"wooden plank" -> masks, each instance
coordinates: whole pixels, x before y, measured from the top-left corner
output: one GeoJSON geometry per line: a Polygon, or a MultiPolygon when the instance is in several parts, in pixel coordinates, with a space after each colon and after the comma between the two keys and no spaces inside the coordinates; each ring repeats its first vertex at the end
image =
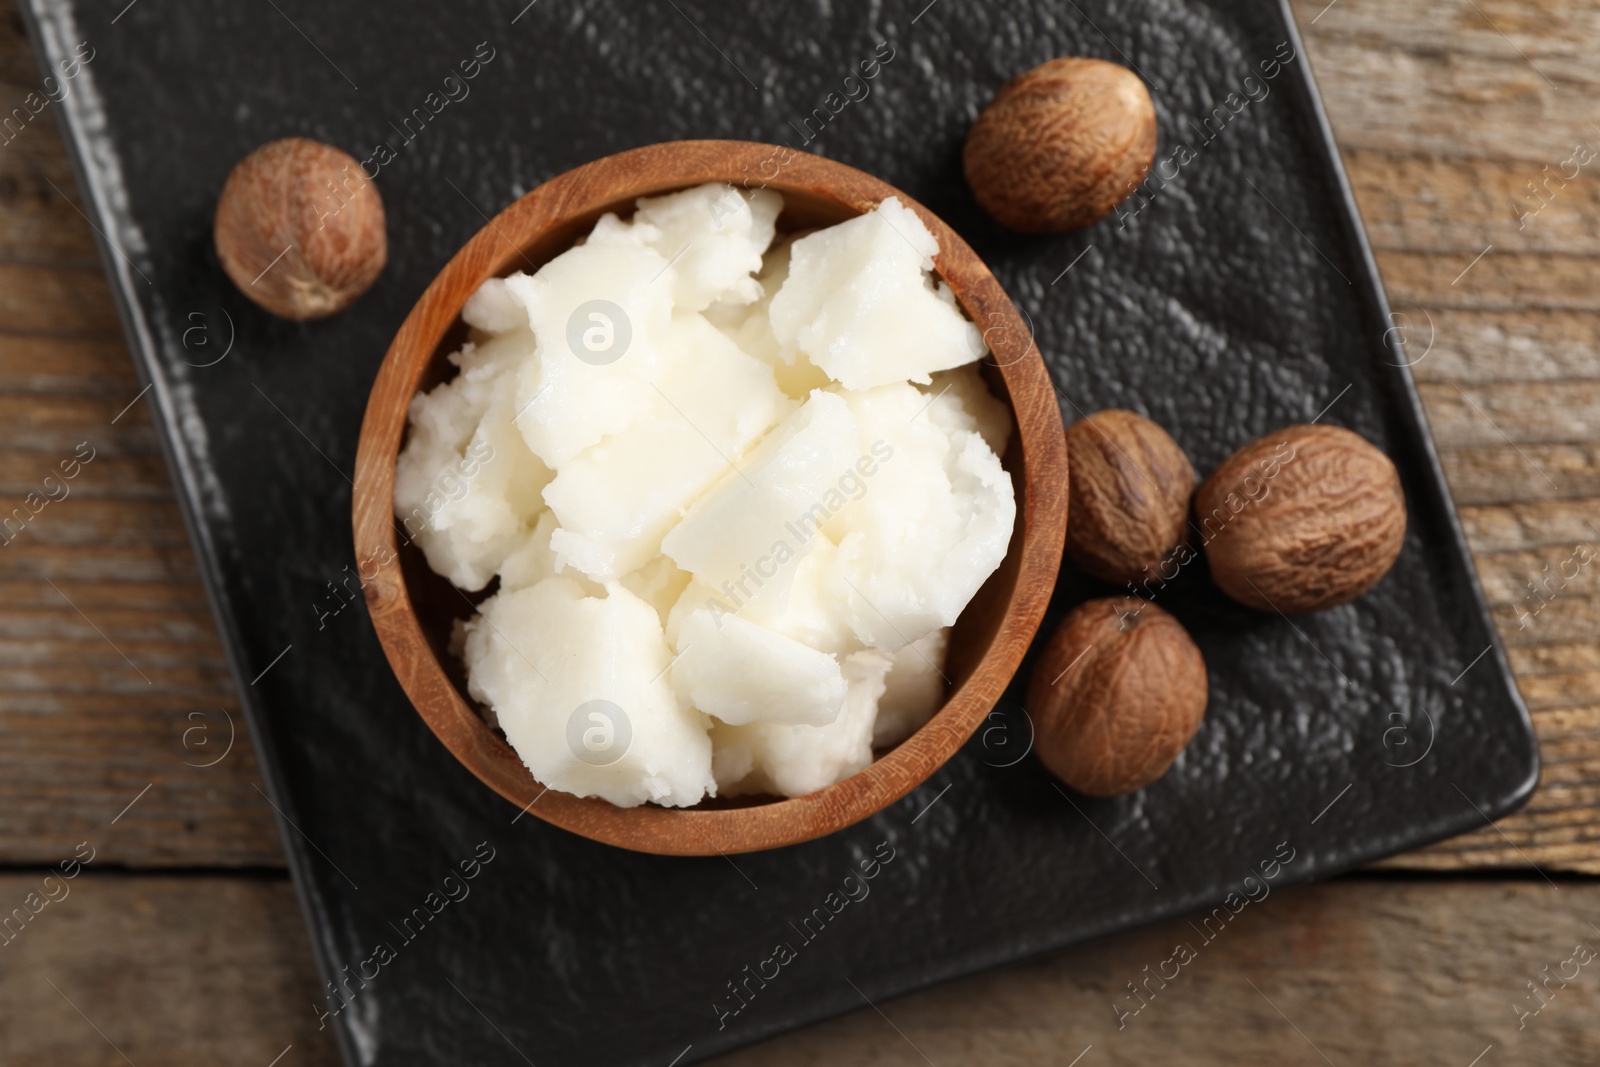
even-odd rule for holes
{"type": "Polygon", "coordinates": [[[1330,7],[1325,0],[1294,0],[1293,7],[1306,41],[1310,60],[1341,147],[1450,159],[1473,158],[1527,161],[1537,168],[1566,159],[1574,137],[1600,136],[1588,126],[1597,79],[1591,50],[1600,37],[1593,11],[1574,4],[1521,5],[1510,0],[1488,3],[1483,0],[1340,0],[1330,7]]]}
{"type": "MultiPolygon", "coordinates": [[[[1600,1053],[1593,1017],[1600,1008],[1600,974],[1591,963],[1564,987],[1553,977],[1540,1013],[1518,1019],[1538,1004],[1524,984],[1560,970],[1580,941],[1599,949],[1600,883],[1569,880],[1548,884],[1536,874],[1523,880],[1456,881],[1366,877],[1279,891],[1198,929],[1202,917],[1175,920],[893,1000],[716,1061],[723,1067],[847,1063],[880,1067],[965,1063],[1068,1064],[1091,1044],[1080,1065],[1166,1062],[1177,1047],[1192,1065],[1368,1063],[1469,1063],[1492,1044],[1482,1063],[1591,1063],[1600,1053]],[[1115,1006],[1139,1007],[1127,984],[1144,982],[1147,968],[1179,977],[1145,986],[1145,1004],[1119,1028],[1115,1006]],[[1179,943],[1191,946],[1194,958],[1181,967],[1162,966],[1179,943]]],[[[45,906],[0,953],[0,1062],[123,1064],[114,1046],[133,1063],[266,1065],[292,1044],[288,1065],[334,1064],[336,1053],[314,1019],[317,985],[293,893],[281,877],[135,876],[95,871],[99,858],[68,885],[69,896],[45,906]]],[[[42,883],[44,871],[0,875],[0,904],[19,907],[42,883]]]]}
{"type": "MultiPolygon", "coordinates": [[[[121,338],[70,338],[0,334],[0,391],[9,396],[44,394],[131,397],[140,391],[134,368],[121,338]]],[[[4,215],[4,199],[0,196],[0,216],[4,215]]]]}
{"type": "Polygon", "coordinates": [[[1442,450],[1474,445],[1581,444],[1600,439],[1600,379],[1576,379],[1521,383],[1469,383],[1423,382],[1419,387],[1437,446],[1442,450]]]}
{"type": "Polygon", "coordinates": [[[1450,489],[1458,505],[1501,504],[1567,500],[1600,496],[1600,442],[1578,444],[1464,447],[1443,452],[1441,459],[1450,489]]]}
{"type": "MultiPolygon", "coordinates": [[[[75,195],[70,166],[54,128],[47,122],[43,131],[0,147],[0,251],[0,262],[94,268],[99,262],[91,232],[84,225],[71,225],[77,211],[66,195],[75,195]],[[31,153],[16,150],[27,139],[40,150],[31,153]]],[[[18,99],[29,90],[0,85],[0,99],[18,99]]]]}
{"type": "MultiPolygon", "coordinates": [[[[120,336],[120,326],[105,277],[98,263],[81,265],[44,265],[0,262],[0,321],[6,324],[7,332],[77,338],[109,337],[120,336]]],[[[80,227],[87,224],[79,218],[80,227]]]]}
{"type": "Polygon", "coordinates": [[[1600,185],[1593,173],[1600,165],[1600,133],[1588,130],[1560,159],[1537,165],[1522,161],[1447,159],[1362,150],[1347,151],[1344,158],[1369,238],[1376,248],[1473,256],[1490,242],[1498,249],[1592,256],[1600,226],[1600,185]],[[1578,142],[1595,152],[1594,156],[1574,151],[1578,142]]]}
{"type": "MultiPolygon", "coordinates": [[[[133,402],[139,391],[87,224],[67,197],[78,199],[54,121],[43,116],[0,150],[0,424],[10,431],[0,446],[0,518],[10,517],[85,440],[96,455],[69,484],[68,494],[32,514],[23,530],[0,535],[0,733],[0,863],[49,864],[86,838],[100,839],[107,821],[136,800],[101,846],[99,863],[133,866],[282,866],[283,860],[272,813],[255,786],[261,780],[146,406],[133,402]]],[[[38,78],[15,16],[0,21],[0,93],[20,97],[38,78]]]]}
{"type": "MultiPolygon", "coordinates": [[[[67,450],[70,455],[71,445],[104,437],[120,440],[113,432],[116,425],[112,421],[139,393],[136,387],[130,394],[105,390],[94,396],[66,395],[51,393],[0,396],[0,422],[32,441],[71,443],[67,450]]],[[[128,414],[116,422],[131,419],[132,408],[128,414]]],[[[130,429],[140,426],[139,422],[130,422],[130,429]]]]}
{"type": "MultiPolygon", "coordinates": [[[[339,1063],[329,1030],[319,1031],[312,1006],[318,999],[318,983],[294,893],[284,877],[148,877],[96,871],[113,850],[104,821],[81,838],[98,850],[93,862],[70,881],[44,881],[51,868],[0,875],[0,909],[25,908],[29,893],[56,897],[18,929],[15,921],[0,954],[0,1061],[9,1064],[65,1063],[125,1067],[129,1064],[242,1064],[265,1067],[290,1048],[278,1067],[312,1067],[339,1063]]],[[[51,863],[74,856],[75,842],[51,863]]]]}
{"type": "Polygon", "coordinates": [[[1591,312],[1600,310],[1600,295],[1591,282],[1600,260],[1593,256],[1494,250],[1475,263],[1474,259],[1492,243],[1486,239],[1473,250],[1442,252],[1377,249],[1378,266],[1393,301],[1398,304],[1416,304],[1438,309],[1496,310],[1513,312],[1531,310],[1591,312]]]}
{"type": "Polygon", "coordinates": [[[1600,541],[1600,424],[1600,327],[1592,284],[1596,235],[1600,233],[1600,160],[1577,166],[1576,146],[1600,146],[1600,130],[1588,109],[1596,74],[1586,58],[1600,39],[1600,12],[1590,6],[1450,0],[1443,4],[1410,0],[1296,0],[1295,9],[1387,288],[1402,326],[1428,417],[1496,619],[1539,733],[1545,760],[1539,792],[1524,812],[1474,834],[1387,862],[1386,866],[1431,868],[1545,865],[1600,872],[1600,729],[1596,667],[1600,660],[1600,592],[1585,568],[1546,605],[1525,583],[1568,560],[1574,548],[1600,541]]]}
{"type": "Polygon", "coordinates": [[[1481,581],[1492,605],[1508,604],[1520,607],[1526,615],[1518,614],[1519,630],[1534,626],[1541,611],[1557,598],[1592,597],[1600,593],[1600,543],[1600,534],[1591,533],[1576,544],[1566,543],[1556,547],[1536,550],[1483,553],[1475,557],[1481,581]]]}
{"type": "MultiPolygon", "coordinates": [[[[55,501],[39,512],[27,527],[45,543],[65,523],[105,521],[106,515],[95,515],[91,501],[140,500],[160,513],[178,514],[165,466],[146,425],[111,435],[96,436],[94,458],[71,483],[68,499],[55,501]]],[[[80,429],[68,427],[49,435],[36,434],[29,443],[42,446],[32,450],[0,447],[0,514],[9,514],[15,507],[26,505],[26,494],[35,491],[47,496],[50,488],[42,484],[46,476],[60,473],[59,463],[75,456],[78,444],[86,440],[80,429]]],[[[120,518],[146,526],[154,522],[140,519],[125,507],[120,518]]]]}
{"type": "Polygon", "coordinates": [[[1460,509],[1461,521],[1475,552],[1521,551],[1557,545],[1576,544],[1596,535],[1590,524],[1600,525],[1600,499],[1579,498],[1514,504],[1469,506],[1460,509]]]}
{"type": "Polygon", "coordinates": [[[1412,363],[1413,376],[1420,382],[1453,382],[1459,384],[1505,384],[1593,377],[1600,366],[1600,317],[1586,313],[1542,310],[1488,312],[1441,307],[1429,308],[1396,304],[1395,321],[1406,344],[1406,359],[1412,363]]]}
{"type": "Polygon", "coordinates": [[[1562,643],[1556,640],[1536,646],[1510,648],[1509,655],[1519,680],[1531,680],[1546,674],[1574,670],[1600,669],[1600,647],[1590,642],[1562,643]]]}
{"type": "Polygon", "coordinates": [[[1520,1023],[1516,1011],[1539,1006],[1525,984],[1561,969],[1580,941],[1600,952],[1600,936],[1590,921],[1600,905],[1600,885],[1562,881],[1557,889],[1536,877],[1522,882],[1451,882],[1363,879],[1277,892],[1201,929],[1201,918],[1176,920],[894,1000],[865,1001],[850,1015],[714,1061],[720,1067],[796,1067],[841,1063],[888,1067],[967,1063],[1146,1067],[1171,1061],[1199,1067],[1246,1064],[1422,1064],[1593,1063],[1600,1055],[1600,1033],[1592,1024],[1600,1004],[1600,962],[1564,967],[1573,981],[1551,980],[1548,1006],[1520,1023]],[[1173,951],[1181,944],[1191,949],[1180,967],[1173,951]]]}

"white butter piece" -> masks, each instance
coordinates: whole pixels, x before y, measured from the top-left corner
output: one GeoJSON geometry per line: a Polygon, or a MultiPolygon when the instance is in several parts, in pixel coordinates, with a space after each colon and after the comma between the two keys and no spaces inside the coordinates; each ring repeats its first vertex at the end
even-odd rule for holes
{"type": "Polygon", "coordinates": [[[516,330],[464,348],[450,357],[460,370],[455,378],[412,400],[409,437],[396,465],[395,512],[405,536],[416,541],[433,569],[470,592],[483,588],[526,533],[541,508],[540,493],[552,474],[528,449],[513,425],[509,383],[533,350],[534,339],[527,330],[516,330]]]}
{"type": "Polygon", "coordinates": [[[829,377],[803,354],[792,349],[785,351],[773,334],[769,314],[771,301],[787,280],[792,240],[777,241],[765,257],[765,264],[757,279],[763,292],[755,303],[745,306],[717,304],[708,309],[708,316],[744,350],[768,363],[773,369],[777,382],[787,395],[801,399],[830,383],[829,377]]]}
{"type": "Polygon", "coordinates": [[[674,318],[649,413],[627,428],[565,461],[543,495],[560,522],[551,542],[561,561],[598,581],[612,580],[639,568],[660,553],[662,536],[680,521],[689,505],[720,477],[794,405],[779,391],[769,367],[744,353],[696,312],[679,312],[674,318]]]}
{"type": "Polygon", "coordinates": [[[492,278],[485,281],[466,301],[462,310],[462,318],[471,328],[491,334],[497,334],[528,327],[527,311],[525,307],[511,292],[505,280],[501,278],[492,278]]]}
{"type": "Polygon", "coordinates": [[[578,582],[557,576],[521,590],[498,594],[480,606],[481,616],[466,623],[465,655],[471,694],[495,708],[501,729],[534,776],[548,787],[581,796],[596,796],[627,808],[648,801],[669,806],[689,806],[715,790],[707,719],[679,704],[666,677],[670,656],[656,611],[619,585],[609,586],[603,598],[587,597],[578,582]]]}
{"type": "Polygon", "coordinates": [[[978,433],[997,456],[1004,456],[1014,423],[1008,406],[991,393],[974,363],[962,367],[933,374],[931,383],[919,388],[929,400],[927,416],[931,422],[947,431],[962,430],[978,433]]]}
{"type": "Polygon", "coordinates": [[[697,580],[689,582],[667,615],[666,632],[670,646],[684,648],[679,632],[684,619],[691,613],[702,609],[717,615],[733,615],[794,639],[813,649],[839,657],[862,647],[849,627],[843,608],[843,597],[834,568],[838,548],[824,536],[817,537],[809,550],[798,562],[785,598],[758,597],[735,606],[734,598],[697,580]]]}
{"type": "Polygon", "coordinates": [[[740,725],[756,722],[816,725],[831,723],[837,717],[845,697],[846,683],[836,658],[813,649],[793,639],[735,616],[699,609],[689,614],[680,627],[678,655],[672,669],[674,684],[681,701],[725,723],[740,725]]]}
{"type": "Polygon", "coordinates": [[[862,439],[893,449],[864,495],[829,521],[827,532],[840,545],[836,567],[852,629],[864,645],[892,652],[938,628],[950,626],[1005,555],[1016,515],[1011,480],[980,435],[960,429],[948,434],[925,416],[926,397],[904,383],[843,395],[858,422],[862,439]]]}
{"type": "Polygon", "coordinates": [[[949,629],[939,629],[902,648],[890,657],[891,665],[885,679],[885,689],[878,701],[873,740],[874,748],[890,747],[906,739],[929,720],[944,702],[947,684],[943,669],[948,642],[949,629]]]}
{"type": "Polygon", "coordinates": [[[819,525],[846,500],[838,484],[854,471],[859,455],[859,431],[849,407],[839,396],[817,391],[799,410],[784,420],[750,454],[689,509],[682,522],[662,539],[662,551],[704,584],[716,590],[736,609],[756,598],[774,597],[774,604],[784,604],[798,561],[815,545],[819,525]]]}
{"type": "Polygon", "coordinates": [[[715,301],[739,304],[751,303],[762,293],[753,277],[762,267],[762,255],[773,241],[775,222],[783,204],[779,195],[766,189],[741,192],[728,184],[710,184],[672,194],[639,200],[632,220],[624,223],[612,214],[600,219],[588,243],[631,243],[651,248],[671,263],[673,300],[678,308],[702,312],[715,301]]]}
{"type": "Polygon", "coordinates": [[[550,539],[557,525],[555,517],[548,509],[540,512],[531,530],[520,541],[518,545],[505,559],[499,571],[501,593],[530,587],[561,572],[555,552],[550,548],[550,539]]]}
{"type": "Polygon", "coordinates": [[[756,724],[743,726],[713,725],[714,769],[719,791],[724,795],[761,794],[801,796],[823,789],[867,767],[872,761],[872,730],[877,703],[884,690],[884,678],[891,665],[887,656],[868,650],[847,657],[841,668],[848,686],[844,703],[835,721],[823,726],[756,724]]]}
{"type": "Polygon", "coordinates": [[[977,328],[961,314],[947,288],[934,280],[931,271],[938,244],[917,215],[891,196],[872,212],[797,240],[792,246],[788,277],[770,304],[771,329],[783,352],[802,354],[847,389],[865,389],[893,382],[929,382],[931,373],[976,361],[988,351],[977,328]]]}
{"type": "Polygon", "coordinates": [[[538,345],[536,358],[522,365],[516,384],[517,425],[532,452],[553,470],[606,436],[623,431],[653,410],[655,394],[651,387],[673,317],[668,262],[652,249],[631,243],[581,245],[555,258],[531,276],[518,272],[504,280],[509,293],[524,306],[538,345]]]}
{"type": "MultiPolygon", "coordinates": [[[[670,612],[692,580],[692,576],[678,569],[670,559],[664,556],[657,556],[640,568],[622,577],[619,582],[631,592],[654,607],[664,625],[670,612]]],[[[677,647],[675,642],[669,640],[669,645],[677,647]]]]}

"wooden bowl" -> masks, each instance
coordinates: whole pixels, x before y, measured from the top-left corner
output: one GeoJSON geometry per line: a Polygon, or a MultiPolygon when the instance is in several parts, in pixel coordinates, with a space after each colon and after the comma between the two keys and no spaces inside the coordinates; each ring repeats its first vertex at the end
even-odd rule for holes
{"type": "Polygon", "coordinates": [[[584,837],[626,848],[663,854],[702,855],[759,850],[811,840],[866,818],[907,794],[950,758],[988,714],[1017,669],[1045,611],[1062,555],[1067,503],[1067,465],[1064,432],[1049,375],[1019,314],[989,270],[950,228],[907,195],[852,167],[785,148],[738,141],[686,141],[649,146],[606,157],[550,180],[506,208],[459,251],[421,296],[391,344],[373,386],[360,435],[353,496],[354,546],[363,572],[377,568],[365,591],[373,623],[393,670],[419,713],[446,747],[478,778],[519,808],[584,837]],[[485,723],[466,695],[463,667],[447,650],[452,622],[471,615],[475,601],[430,571],[416,546],[399,544],[393,510],[395,468],[413,396],[451,375],[446,357],[466,336],[458,314],[469,295],[486,279],[543,264],[572,245],[604,212],[630,213],[636,199],[709,182],[772,188],[786,198],[780,230],[838,223],[896,195],[922,218],[941,247],[935,268],[988,341],[993,356],[982,367],[992,390],[1011,404],[1017,427],[1003,461],[1015,485],[1019,513],[1009,553],[952,629],[946,672],[952,688],[942,709],[915,734],[853,777],[802,798],[709,800],[694,808],[617,807],[603,800],[544,790],[505,741],[485,723]]]}

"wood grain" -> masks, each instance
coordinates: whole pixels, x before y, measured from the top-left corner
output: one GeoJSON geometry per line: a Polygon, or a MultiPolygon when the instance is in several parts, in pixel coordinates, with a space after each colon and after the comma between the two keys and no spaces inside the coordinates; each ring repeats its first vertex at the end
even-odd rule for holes
{"type": "Polygon", "coordinates": [[[1600,664],[1600,565],[1585,565],[1549,599],[1529,589],[1586,547],[1600,561],[1600,315],[1593,279],[1600,233],[1600,159],[1584,167],[1563,167],[1579,144],[1600,149],[1600,129],[1589,105],[1600,77],[1586,57],[1600,42],[1600,10],[1590,5],[1479,0],[1339,0],[1293,4],[1387,289],[1407,336],[1407,352],[1478,569],[1521,690],[1532,712],[1545,761],[1539,790],[1524,811],[1483,830],[1383,864],[1409,868],[1529,867],[1600,872],[1600,664]]]}
{"type": "Polygon", "coordinates": [[[1450,882],[1356,878],[1271,894],[1221,927],[1215,920],[1201,933],[1198,920],[1175,920],[894,1000],[862,1004],[853,1014],[714,1061],[720,1067],[798,1067],[842,1063],[889,1067],[959,1064],[1038,1064],[1125,1067],[1170,1063],[1213,1065],[1441,1064],[1466,1067],[1493,1045],[1477,1065],[1594,1063],[1600,1047],[1593,1021],[1600,1006],[1600,961],[1564,969],[1579,975],[1564,987],[1552,977],[1548,1007],[1520,1022],[1516,1011],[1539,1006],[1525,984],[1561,969],[1581,941],[1600,953],[1600,935],[1591,921],[1600,905],[1600,885],[1590,882],[1450,882]],[[1166,963],[1180,944],[1191,946],[1193,958],[1181,967],[1166,963]],[[1128,984],[1146,991],[1143,1008],[1128,984]],[[1124,1019],[1112,1005],[1139,1012],[1124,1019]],[[1179,976],[1162,985],[1161,971],[1179,976]]]}
{"type": "Polygon", "coordinates": [[[55,1063],[123,1067],[129,1064],[236,1064],[265,1067],[292,1046],[278,1067],[315,1067],[339,1062],[330,1030],[318,1030],[319,983],[292,888],[285,878],[235,875],[133,876],[96,871],[103,853],[71,880],[44,882],[48,869],[0,874],[0,915],[24,907],[30,892],[38,902],[54,897],[20,927],[14,918],[0,945],[0,1061],[11,1065],[55,1063]]]}
{"type": "MultiPolygon", "coordinates": [[[[0,864],[54,864],[85,839],[101,842],[100,862],[133,866],[281,866],[284,860],[270,810],[254,786],[259,776],[166,470],[116,318],[88,225],[77,209],[69,164],[54,124],[40,120],[0,149],[0,427],[0,521],[12,515],[84,443],[95,456],[68,485],[68,493],[0,536],[0,829],[0,864]]],[[[0,22],[0,95],[19,98],[38,82],[33,60],[10,6],[0,22]]]]}
{"type": "MultiPolygon", "coordinates": [[[[1579,881],[1499,881],[1359,877],[1272,894],[1243,908],[1209,943],[1183,918],[870,1006],[843,1017],[718,1060],[722,1067],[845,1064],[884,1067],[966,1064],[1067,1064],[1092,1044],[1081,1066],[1165,1064],[1180,1047],[1183,1063],[1315,1065],[1438,1063],[1464,1067],[1492,1044],[1479,1066],[1513,1063],[1592,1064],[1600,1050],[1593,1022],[1600,1005],[1600,962],[1584,966],[1564,988],[1552,978],[1548,1005],[1518,1030],[1519,1012],[1537,1006],[1525,984],[1558,970],[1580,941],[1599,949],[1600,883],[1579,881]],[[1136,1006],[1126,986],[1160,967],[1180,942],[1191,945],[1196,955],[1164,989],[1152,979],[1148,1004],[1119,1031],[1113,1005],[1136,1006]]],[[[70,895],[46,906],[0,953],[0,1062],[117,1065],[136,1063],[266,1065],[291,1045],[282,1067],[333,1065],[338,1055],[313,1013],[318,988],[292,890],[282,877],[118,875],[95,871],[93,864],[70,883],[70,895]]],[[[11,909],[41,887],[43,871],[0,874],[0,907],[11,909]]]]}

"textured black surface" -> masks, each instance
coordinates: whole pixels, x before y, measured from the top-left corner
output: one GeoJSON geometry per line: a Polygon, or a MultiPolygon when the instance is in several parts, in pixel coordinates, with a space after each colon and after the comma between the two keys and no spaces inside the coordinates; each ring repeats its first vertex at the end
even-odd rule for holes
{"type": "MultiPolygon", "coordinates": [[[[721,3],[392,3],[370,8],[186,0],[85,6],[31,0],[35,37],[50,62],[87,39],[96,52],[62,111],[85,195],[172,460],[273,792],[294,825],[284,835],[328,977],[388,942],[396,954],[337,1019],[348,1056],[385,1063],[666,1064],[690,1046],[680,1064],[936,980],[1216,902],[1286,840],[1295,853],[1276,884],[1319,876],[1479,824],[1527,796],[1537,767],[1531,732],[1489,628],[1400,357],[1292,31],[1275,3],[899,3],[721,3]],[[1071,418],[1105,406],[1131,406],[1167,426],[1203,472],[1259,432],[1316,416],[1361,432],[1397,458],[1413,514],[1398,568],[1367,598],[1295,623],[1228,605],[1194,567],[1159,596],[1195,633],[1211,669],[1211,710],[1194,744],[1160,783],[1118,801],[1068,797],[1026,758],[1027,722],[1011,700],[958,758],[914,794],[868,822],[810,845],[729,860],[649,858],[595,845],[516,814],[458,766],[407,705],[359,603],[320,622],[328,585],[352,566],[348,478],[367,391],[391,335],[429,279],[490,214],[549,176],[612,151],[676,137],[730,137],[802,143],[797,124],[883,43],[894,55],[807,147],[875,173],[924,201],[973,243],[1030,318],[1071,418]],[[1075,235],[1043,239],[1008,236],[979,213],[959,174],[961,137],[977,110],[1006,78],[1061,53],[1132,62],[1151,85],[1162,128],[1158,160],[1186,144],[1194,156],[1146,208],[1075,235]],[[267,138],[312,135],[365,157],[383,140],[397,150],[377,178],[389,214],[390,266],[373,291],[341,317],[304,327],[271,319],[230,288],[209,245],[214,196],[232,163],[267,138]],[[408,942],[395,927],[485,840],[496,852],[469,888],[408,942]],[[482,43],[494,58],[408,145],[394,127],[482,43]],[[811,941],[794,927],[878,847],[896,857],[811,941]],[[783,940],[797,955],[720,1030],[714,1005],[783,940]],[[1239,112],[1210,140],[1197,125],[1232,93],[1239,112]],[[1265,82],[1259,64],[1291,52],[1297,56],[1265,82]]],[[[1047,626],[1097,587],[1067,569],[1047,626]]]]}

